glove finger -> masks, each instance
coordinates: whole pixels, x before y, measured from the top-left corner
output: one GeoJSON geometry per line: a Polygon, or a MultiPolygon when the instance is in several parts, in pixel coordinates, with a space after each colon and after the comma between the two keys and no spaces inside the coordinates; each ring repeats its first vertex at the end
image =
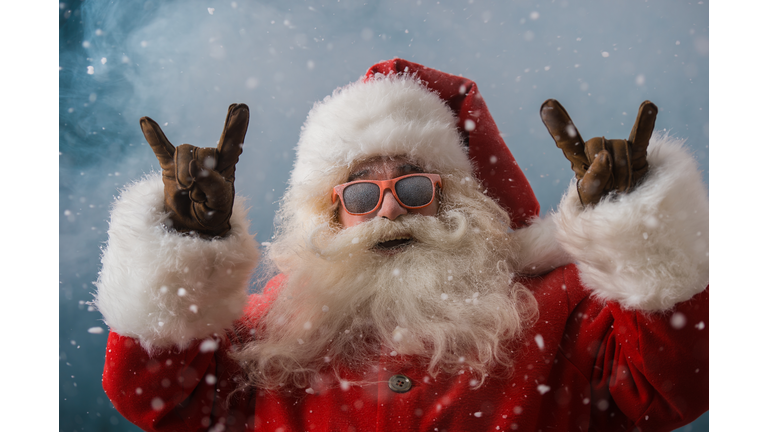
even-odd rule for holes
{"type": "Polygon", "coordinates": [[[198,160],[192,160],[189,164],[188,169],[190,174],[194,180],[194,186],[190,191],[190,198],[198,208],[198,204],[203,204],[210,210],[227,214],[231,211],[233,196],[232,184],[227,181],[220,173],[213,169],[208,169],[201,165],[198,160]]]}
{"type": "Polygon", "coordinates": [[[597,204],[603,196],[610,188],[612,171],[610,155],[606,149],[598,153],[594,161],[578,184],[579,194],[583,205],[588,205],[597,204]]]}
{"type": "Polygon", "coordinates": [[[247,105],[243,104],[233,104],[229,106],[224,128],[217,147],[219,155],[216,167],[216,170],[230,180],[234,179],[235,164],[238,162],[239,156],[242,152],[242,148],[249,123],[249,109],[247,105]]]}
{"type": "Polygon", "coordinates": [[[614,184],[614,188],[620,192],[626,192],[631,188],[632,180],[632,161],[630,153],[630,147],[627,140],[612,139],[606,141],[606,146],[612,156],[612,171],[614,184]]]}
{"type": "Polygon", "coordinates": [[[635,171],[634,180],[639,180],[642,175],[637,175],[639,170],[644,174],[647,169],[647,163],[646,158],[649,142],[652,135],[658,110],[655,104],[646,100],[640,106],[636,120],[628,139],[630,145],[633,170],[635,171]]]}
{"type": "Polygon", "coordinates": [[[176,180],[180,187],[184,189],[188,189],[192,187],[194,179],[189,170],[190,162],[195,159],[195,152],[197,148],[189,144],[182,144],[177,147],[174,158],[176,180]]]}
{"type": "Polygon", "coordinates": [[[214,170],[216,165],[217,155],[217,150],[213,148],[201,148],[188,144],[183,144],[178,146],[175,155],[176,178],[178,183],[182,188],[187,189],[192,187],[196,177],[191,173],[189,168],[192,161],[196,161],[200,163],[200,167],[209,170],[214,170]]]}
{"type": "Polygon", "coordinates": [[[607,150],[611,151],[606,148],[606,141],[604,137],[595,137],[588,140],[585,144],[585,154],[588,161],[590,165],[596,160],[598,154],[602,151],[607,150]]]}
{"type": "Polygon", "coordinates": [[[166,137],[160,127],[155,121],[148,117],[142,117],[140,120],[140,126],[147,142],[151,147],[157,158],[160,163],[161,168],[165,170],[173,170],[175,148],[166,137]]]}
{"type": "Polygon", "coordinates": [[[207,235],[216,236],[222,235],[228,231],[231,227],[229,220],[231,213],[231,208],[225,210],[221,210],[209,207],[207,202],[192,203],[192,216],[201,228],[200,232],[207,235]]]}
{"type": "Polygon", "coordinates": [[[584,142],[568,114],[559,102],[553,99],[549,99],[542,104],[540,111],[540,115],[544,124],[555,141],[558,148],[562,150],[565,156],[571,163],[571,168],[575,173],[577,178],[581,179],[586,172],[590,164],[585,154],[584,142]]]}

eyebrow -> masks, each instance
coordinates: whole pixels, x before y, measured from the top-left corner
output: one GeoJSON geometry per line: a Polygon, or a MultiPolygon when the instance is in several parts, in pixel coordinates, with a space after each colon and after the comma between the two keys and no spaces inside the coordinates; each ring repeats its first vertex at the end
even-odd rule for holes
{"type": "Polygon", "coordinates": [[[347,182],[350,182],[355,180],[366,175],[371,171],[367,169],[363,169],[353,173],[348,176],[347,182]]]}
{"type": "Polygon", "coordinates": [[[398,172],[405,173],[422,173],[424,172],[422,168],[416,165],[408,163],[406,163],[397,167],[398,172]]]}
{"type": "MultiPolygon", "coordinates": [[[[412,173],[420,173],[424,172],[422,168],[416,165],[408,163],[404,163],[396,167],[396,171],[398,174],[398,176],[404,175],[412,173]]],[[[369,169],[362,169],[349,175],[347,182],[354,181],[369,174],[372,171],[369,169]]]]}

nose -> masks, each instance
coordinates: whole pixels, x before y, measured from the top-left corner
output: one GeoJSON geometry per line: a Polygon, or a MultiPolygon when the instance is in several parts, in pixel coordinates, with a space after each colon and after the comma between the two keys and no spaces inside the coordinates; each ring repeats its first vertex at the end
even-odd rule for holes
{"type": "Polygon", "coordinates": [[[408,210],[401,206],[395,198],[390,190],[386,190],[383,197],[381,206],[375,215],[386,218],[390,220],[394,220],[399,216],[407,214],[408,210]]]}

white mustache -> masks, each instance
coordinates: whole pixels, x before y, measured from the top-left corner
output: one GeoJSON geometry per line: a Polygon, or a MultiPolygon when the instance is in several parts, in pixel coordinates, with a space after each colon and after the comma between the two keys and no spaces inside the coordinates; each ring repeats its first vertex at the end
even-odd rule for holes
{"type": "Polygon", "coordinates": [[[417,241],[414,247],[426,247],[460,243],[462,239],[467,233],[469,223],[466,216],[455,210],[449,210],[436,217],[419,215],[404,215],[393,221],[385,218],[375,218],[352,227],[336,231],[327,225],[317,226],[309,235],[308,246],[314,253],[328,260],[347,257],[349,253],[357,253],[367,251],[384,241],[402,238],[412,238],[417,241]]]}

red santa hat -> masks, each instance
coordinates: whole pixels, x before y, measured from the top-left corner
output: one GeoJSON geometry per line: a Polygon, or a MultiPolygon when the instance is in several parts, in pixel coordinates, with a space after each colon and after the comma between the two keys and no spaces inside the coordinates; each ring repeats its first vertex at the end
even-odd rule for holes
{"type": "Polygon", "coordinates": [[[311,194],[325,194],[336,184],[344,181],[350,167],[361,160],[380,155],[403,155],[420,163],[425,170],[438,173],[459,170],[474,174],[486,189],[486,194],[496,200],[509,213],[512,229],[526,226],[531,218],[539,214],[539,204],[525,176],[506,145],[475,83],[469,79],[449,74],[401,59],[394,59],[373,65],[360,80],[338,89],[312,108],[304,125],[297,148],[297,159],[290,181],[290,189],[300,188],[311,194]]]}

